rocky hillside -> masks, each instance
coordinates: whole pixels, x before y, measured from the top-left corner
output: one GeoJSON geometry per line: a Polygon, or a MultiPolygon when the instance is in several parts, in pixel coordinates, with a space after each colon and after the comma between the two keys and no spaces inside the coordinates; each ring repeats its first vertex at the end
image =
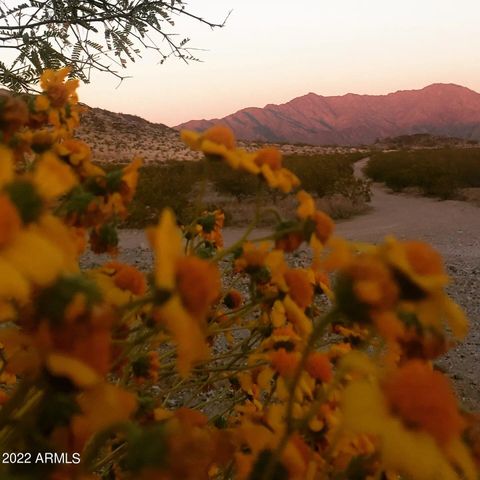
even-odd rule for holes
{"type": "Polygon", "coordinates": [[[425,133],[480,140],[480,94],[464,87],[452,84],[434,84],[419,90],[410,90],[400,91],[386,95],[363,95],[351,94],[327,97],[311,93],[294,99],[284,104],[278,105],[269,104],[263,108],[246,108],[221,119],[205,120],[193,120],[175,127],[202,130],[217,122],[230,126],[239,138],[246,140],[258,140],[268,142],[306,143],[316,145],[349,145],[370,144],[381,138],[420,133],[425,133]]]}
{"type": "Polygon", "coordinates": [[[141,156],[146,163],[174,160],[193,160],[199,158],[199,154],[190,151],[180,139],[177,131],[162,124],[150,122],[138,116],[121,113],[116,113],[106,110],[84,106],[85,110],[81,118],[81,125],[77,132],[78,137],[87,142],[92,148],[95,160],[103,162],[128,162],[135,156],[141,156]]]}

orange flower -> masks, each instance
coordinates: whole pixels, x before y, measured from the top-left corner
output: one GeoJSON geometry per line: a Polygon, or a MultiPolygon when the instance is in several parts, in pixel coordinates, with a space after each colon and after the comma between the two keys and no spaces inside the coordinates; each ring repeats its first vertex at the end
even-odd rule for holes
{"type": "Polygon", "coordinates": [[[445,376],[420,361],[415,360],[408,362],[389,377],[384,385],[384,391],[392,409],[401,417],[407,425],[425,430],[433,436],[439,443],[443,444],[459,436],[463,430],[465,425],[458,411],[456,399],[449,381],[445,376]]]}
{"type": "Polygon", "coordinates": [[[405,333],[405,329],[404,325],[393,312],[387,311],[372,315],[373,321],[378,331],[382,337],[391,342],[396,341],[405,333]]]}
{"type": "Polygon", "coordinates": [[[112,271],[111,275],[113,278],[115,285],[122,290],[128,290],[136,295],[143,295],[146,291],[146,284],[145,275],[137,269],[135,267],[118,262],[114,261],[105,264],[104,269],[112,271]]]}
{"type": "Polygon", "coordinates": [[[12,241],[21,228],[21,220],[17,210],[7,195],[0,195],[0,248],[4,247],[12,241]]]}
{"type": "Polygon", "coordinates": [[[282,168],[282,154],[277,148],[273,147],[267,147],[258,151],[255,158],[255,162],[260,168],[263,165],[268,165],[272,171],[278,170],[282,168]]]}
{"type": "Polygon", "coordinates": [[[221,286],[220,274],[216,265],[196,257],[187,256],[178,259],[176,266],[176,274],[177,286],[182,302],[189,313],[198,318],[201,318],[205,316],[211,304],[219,297],[221,286]]]}
{"type": "Polygon", "coordinates": [[[88,440],[96,433],[121,422],[127,421],[135,411],[137,406],[137,401],[135,395],[111,384],[99,384],[99,385],[80,394],[77,399],[81,412],[73,417],[71,426],[75,444],[74,447],[80,451],[88,440]]]}
{"type": "Polygon", "coordinates": [[[288,352],[284,348],[280,348],[270,354],[270,358],[272,366],[280,375],[284,377],[293,375],[297,367],[299,359],[299,355],[298,352],[288,352]]]}
{"type": "Polygon", "coordinates": [[[326,214],[320,211],[316,211],[312,218],[315,224],[315,234],[322,243],[326,243],[332,234],[334,229],[334,223],[332,219],[326,214]]]}
{"type": "Polygon", "coordinates": [[[442,258],[441,258],[440,254],[429,245],[423,242],[417,241],[409,241],[403,243],[406,253],[407,258],[413,270],[420,275],[440,275],[445,274],[442,258]]]}
{"type": "Polygon", "coordinates": [[[190,427],[202,427],[206,426],[208,422],[208,418],[202,413],[196,410],[184,407],[181,407],[174,412],[174,416],[182,423],[190,427]]]}
{"type": "Polygon", "coordinates": [[[141,159],[137,157],[126,167],[123,169],[122,182],[120,192],[125,202],[131,202],[134,196],[137,186],[139,175],[139,170],[143,163],[141,159]]]}
{"type": "Polygon", "coordinates": [[[313,216],[316,210],[315,206],[315,202],[312,196],[304,190],[302,190],[297,193],[296,197],[299,202],[296,213],[298,218],[304,220],[308,218],[313,216]]]}
{"type": "Polygon", "coordinates": [[[267,258],[271,245],[269,242],[264,242],[258,245],[247,241],[243,244],[241,257],[235,261],[235,267],[237,271],[246,270],[250,268],[258,268],[264,266],[266,258],[267,258]]]}
{"type": "Polygon", "coordinates": [[[323,382],[329,382],[332,378],[332,369],[331,364],[327,355],[319,352],[313,352],[308,356],[306,365],[306,369],[309,374],[314,378],[323,382]]]}
{"type": "Polygon", "coordinates": [[[312,196],[302,189],[297,195],[297,200],[300,202],[296,212],[298,218],[307,222],[307,226],[308,230],[315,234],[318,239],[321,243],[325,244],[332,234],[334,230],[334,222],[328,215],[321,211],[316,211],[315,202],[312,196]]]}
{"type": "Polygon", "coordinates": [[[349,277],[353,283],[352,288],[354,294],[360,303],[379,309],[390,309],[395,303],[398,296],[398,290],[390,272],[384,264],[376,258],[366,255],[362,255],[353,259],[351,263],[342,273],[349,277]]]}
{"type": "Polygon", "coordinates": [[[202,133],[188,130],[182,130],[180,134],[182,139],[191,149],[204,152],[206,155],[210,155],[223,157],[235,151],[236,145],[235,136],[230,128],[222,125],[214,125],[202,133]]]}
{"type": "Polygon", "coordinates": [[[215,125],[206,130],[203,134],[203,139],[208,140],[212,142],[217,144],[224,145],[227,149],[232,150],[234,149],[236,145],[235,136],[230,128],[222,125],[215,125]]]}
{"type": "Polygon", "coordinates": [[[387,262],[391,265],[405,285],[405,295],[410,296],[414,295],[416,296],[437,293],[443,289],[448,282],[448,275],[445,273],[441,257],[432,247],[425,243],[415,241],[401,242],[392,237],[387,237],[380,251],[384,255],[387,262]]]}
{"type": "Polygon", "coordinates": [[[304,240],[303,235],[299,232],[292,232],[294,233],[289,233],[275,240],[275,248],[287,252],[293,252],[302,244],[304,240]]]}
{"type": "Polygon", "coordinates": [[[302,269],[289,269],[285,274],[285,279],[288,286],[290,296],[297,305],[304,310],[308,306],[312,303],[314,291],[313,286],[306,271],[302,269]]]}

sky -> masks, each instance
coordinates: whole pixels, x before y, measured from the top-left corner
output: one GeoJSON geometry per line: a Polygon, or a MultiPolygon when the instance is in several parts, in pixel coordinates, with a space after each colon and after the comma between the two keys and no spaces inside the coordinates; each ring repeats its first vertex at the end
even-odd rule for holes
{"type": "Polygon", "coordinates": [[[104,74],[94,74],[90,85],[82,85],[79,91],[81,102],[114,111],[139,115],[151,121],[173,126],[192,119],[219,118],[245,107],[287,102],[293,98],[312,92],[322,95],[342,95],[350,92],[362,94],[385,94],[393,91],[420,88],[433,83],[456,83],[480,92],[480,0],[295,0],[190,0],[187,4],[189,10],[213,22],[221,23],[231,9],[231,14],[224,28],[212,30],[208,27],[192,20],[177,17],[175,27],[168,30],[190,38],[190,46],[203,49],[195,52],[202,61],[186,64],[173,58],[161,65],[151,51],[147,52],[124,72],[132,77],[119,84],[116,79],[104,74]]]}

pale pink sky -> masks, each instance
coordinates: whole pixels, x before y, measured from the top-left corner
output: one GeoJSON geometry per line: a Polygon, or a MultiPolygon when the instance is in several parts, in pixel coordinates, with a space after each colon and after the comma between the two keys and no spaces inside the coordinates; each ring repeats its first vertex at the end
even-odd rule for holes
{"type": "Polygon", "coordinates": [[[434,82],[457,83],[480,92],[480,0],[474,0],[240,0],[190,0],[189,9],[213,21],[222,21],[229,10],[233,11],[225,28],[212,31],[206,26],[179,19],[174,30],[192,38],[191,45],[207,50],[198,54],[204,62],[186,65],[173,59],[160,66],[151,52],[129,66],[127,73],[133,76],[117,88],[116,79],[103,75],[95,75],[92,84],[82,86],[79,92],[82,102],[114,111],[139,115],[149,120],[173,126],[191,119],[221,117],[248,106],[263,106],[269,103],[282,103],[311,91],[323,95],[341,95],[349,92],[375,94],[382,94],[402,89],[421,88],[434,82]]]}

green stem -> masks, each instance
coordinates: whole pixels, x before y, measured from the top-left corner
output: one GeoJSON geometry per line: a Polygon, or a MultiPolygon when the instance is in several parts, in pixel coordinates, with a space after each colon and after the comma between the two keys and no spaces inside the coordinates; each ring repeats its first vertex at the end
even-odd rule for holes
{"type": "Polygon", "coordinates": [[[332,310],[325,315],[315,326],[302,353],[302,356],[297,366],[293,377],[289,387],[289,395],[286,413],[286,426],[285,431],[268,463],[261,480],[273,480],[276,465],[280,458],[291,436],[295,430],[293,419],[293,410],[295,399],[295,393],[308,358],[316,343],[323,333],[326,326],[330,324],[333,319],[336,315],[336,311],[332,310]]]}

